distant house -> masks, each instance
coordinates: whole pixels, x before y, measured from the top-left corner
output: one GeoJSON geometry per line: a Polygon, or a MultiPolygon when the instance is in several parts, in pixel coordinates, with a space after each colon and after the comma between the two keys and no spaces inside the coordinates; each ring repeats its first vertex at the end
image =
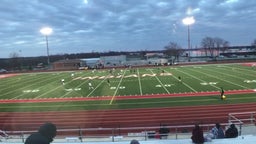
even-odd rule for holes
{"type": "Polygon", "coordinates": [[[75,70],[79,69],[80,66],[84,64],[82,64],[83,62],[84,61],[77,59],[74,59],[70,60],[63,60],[57,61],[53,63],[53,69],[56,70],[75,70]]]}

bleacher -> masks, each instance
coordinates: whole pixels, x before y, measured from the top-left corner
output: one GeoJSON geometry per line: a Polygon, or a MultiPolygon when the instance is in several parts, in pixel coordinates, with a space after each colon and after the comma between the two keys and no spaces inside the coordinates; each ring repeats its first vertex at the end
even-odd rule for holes
{"type": "MultiPolygon", "coordinates": [[[[182,125],[180,126],[166,126],[171,131],[166,138],[160,139],[158,131],[159,127],[133,127],[114,129],[110,128],[80,129],[58,129],[58,133],[69,132],[67,133],[73,132],[78,135],[57,135],[52,144],[101,144],[129,144],[131,140],[135,139],[139,140],[140,144],[164,144],[168,143],[173,144],[192,144],[191,135],[191,130],[195,125],[182,125]],[[101,131],[108,132],[104,135],[89,135],[89,132],[93,132],[91,131],[96,131],[97,133],[101,133],[101,131]],[[128,133],[120,133],[120,131],[128,131],[128,133]],[[115,130],[118,133],[114,133],[115,130]]],[[[205,142],[205,144],[254,144],[256,141],[256,134],[255,117],[255,112],[244,112],[242,113],[230,113],[228,123],[223,123],[221,124],[224,130],[232,123],[236,124],[239,134],[237,138],[214,139],[209,142],[205,142]]],[[[8,132],[2,131],[0,139],[0,143],[11,144],[24,144],[25,139],[34,131],[6,131],[8,132]]],[[[201,124],[200,126],[203,128],[205,137],[209,131],[215,124],[201,124]]]]}
{"type": "MultiPolygon", "coordinates": [[[[210,142],[205,142],[205,144],[255,144],[256,140],[256,136],[252,135],[243,135],[245,136],[240,136],[236,138],[226,139],[215,139],[210,142]]],[[[192,144],[192,141],[189,139],[184,139],[170,140],[167,139],[163,140],[154,140],[140,141],[139,140],[140,144],[192,144]]],[[[69,141],[71,142],[54,142],[51,144],[71,144],[69,143],[76,144],[128,144],[131,142],[129,141],[108,142],[73,142],[69,141]]],[[[14,144],[25,144],[22,142],[0,142],[1,143],[2,143],[9,144],[7,143],[14,144]]]]}

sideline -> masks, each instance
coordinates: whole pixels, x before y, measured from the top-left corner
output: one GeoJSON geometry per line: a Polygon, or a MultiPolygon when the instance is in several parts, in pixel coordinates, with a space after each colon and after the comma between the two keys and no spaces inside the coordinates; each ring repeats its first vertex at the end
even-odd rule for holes
{"type": "MultiPolygon", "coordinates": [[[[107,100],[113,100],[113,96],[105,96],[103,97],[74,97],[56,98],[46,98],[28,99],[0,99],[0,103],[34,103],[53,102],[58,102],[77,101],[88,101],[107,100]]],[[[220,92],[218,91],[213,91],[211,92],[199,92],[183,93],[165,94],[161,94],[143,95],[125,96],[114,96],[115,100],[136,99],[155,98],[160,98],[177,97],[181,97],[200,96],[204,96],[219,95],[220,92]]],[[[256,93],[256,90],[252,89],[248,89],[244,90],[234,90],[226,91],[225,93],[226,95],[235,94],[243,94],[256,93]]]]}

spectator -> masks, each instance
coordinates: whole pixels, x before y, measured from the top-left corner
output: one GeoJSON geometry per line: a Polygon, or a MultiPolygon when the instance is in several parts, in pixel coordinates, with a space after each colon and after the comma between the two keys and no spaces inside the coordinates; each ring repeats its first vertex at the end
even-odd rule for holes
{"type": "Polygon", "coordinates": [[[213,139],[219,139],[224,138],[224,133],[223,129],[222,129],[220,124],[218,122],[217,124],[216,122],[215,127],[213,127],[211,131],[213,135],[213,139]]]}
{"type": "Polygon", "coordinates": [[[167,138],[168,135],[170,131],[169,132],[169,128],[167,128],[164,124],[162,127],[161,125],[159,130],[160,138],[160,139],[165,138],[167,138]]]}
{"type": "Polygon", "coordinates": [[[203,130],[202,130],[198,124],[196,124],[194,129],[193,129],[191,138],[193,143],[198,144],[203,144],[204,142],[203,130]]]}
{"type": "Polygon", "coordinates": [[[139,141],[134,139],[135,140],[131,140],[130,144],[140,144],[139,141]]]}
{"type": "Polygon", "coordinates": [[[234,124],[231,124],[229,128],[225,131],[225,137],[228,138],[236,138],[238,135],[238,130],[234,124]]]}
{"type": "Polygon", "coordinates": [[[53,140],[53,139],[56,135],[57,131],[56,130],[56,126],[54,124],[50,123],[46,123],[41,126],[40,127],[38,131],[38,132],[32,134],[26,139],[25,144],[50,144],[53,140]]]}

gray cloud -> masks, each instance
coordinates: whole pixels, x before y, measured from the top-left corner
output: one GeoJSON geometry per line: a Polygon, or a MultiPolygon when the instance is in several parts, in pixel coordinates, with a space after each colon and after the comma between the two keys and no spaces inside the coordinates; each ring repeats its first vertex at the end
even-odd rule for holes
{"type": "Polygon", "coordinates": [[[231,45],[249,45],[255,38],[255,27],[256,15],[255,11],[256,1],[252,0],[243,1],[239,0],[162,0],[88,0],[87,4],[82,0],[17,0],[13,1],[7,0],[0,0],[0,58],[7,58],[11,52],[18,52],[22,56],[37,56],[46,55],[45,37],[39,32],[42,27],[47,26],[53,28],[53,32],[49,37],[49,46],[51,54],[88,52],[95,51],[102,52],[112,50],[116,51],[125,50],[157,50],[161,49],[171,41],[176,42],[186,49],[187,43],[187,30],[186,26],[182,24],[182,19],[189,15],[194,16],[196,22],[191,27],[191,42],[192,46],[200,46],[201,39],[207,36],[223,38],[231,43],[231,45]]]}

